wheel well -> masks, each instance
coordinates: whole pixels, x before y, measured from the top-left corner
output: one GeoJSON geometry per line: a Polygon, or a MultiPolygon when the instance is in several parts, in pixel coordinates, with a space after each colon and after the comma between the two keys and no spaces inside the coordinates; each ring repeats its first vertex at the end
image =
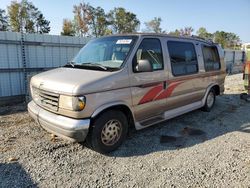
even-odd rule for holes
{"type": "Polygon", "coordinates": [[[127,117],[129,128],[133,128],[135,127],[134,123],[134,119],[131,111],[126,105],[114,105],[116,106],[112,106],[107,108],[102,111],[95,117],[94,118],[94,119],[101,115],[102,114],[110,110],[118,110],[124,113],[125,116],[127,117]]]}
{"type": "Polygon", "coordinates": [[[220,95],[220,87],[217,85],[213,86],[212,89],[214,89],[216,95],[220,95]]]}

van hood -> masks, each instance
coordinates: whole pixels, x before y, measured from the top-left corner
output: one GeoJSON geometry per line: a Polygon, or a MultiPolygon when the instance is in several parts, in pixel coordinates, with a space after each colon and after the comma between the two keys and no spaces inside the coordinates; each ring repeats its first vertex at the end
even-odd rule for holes
{"type": "Polygon", "coordinates": [[[31,85],[34,87],[53,92],[61,94],[70,95],[79,95],[108,90],[112,89],[116,89],[118,87],[124,87],[128,85],[128,74],[126,68],[115,72],[101,71],[82,69],[72,68],[68,68],[59,68],[44,72],[36,75],[32,77],[31,81],[31,85]]]}

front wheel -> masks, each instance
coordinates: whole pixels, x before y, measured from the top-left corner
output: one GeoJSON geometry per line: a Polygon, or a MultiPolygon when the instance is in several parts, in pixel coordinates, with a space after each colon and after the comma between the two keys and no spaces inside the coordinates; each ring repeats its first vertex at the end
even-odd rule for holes
{"type": "Polygon", "coordinates": [[[206,99],[205,104],[202,109],[203,111],[210,112],[213,107],[214,106],[216,97],[214,89],[211,89],[208,94],[206,99]]]}
{"type": "Polygon", "coordinates": [[[122,143],[126,137],[128,129],[128,122],[126,117],[122,112],[113,110],[112,110],[105,112],[96,118],[94,121],[88,136],[87,141],[92,148],[94,150],[101,153],[107,153],[112,151],[118,148],[122,143]]]}

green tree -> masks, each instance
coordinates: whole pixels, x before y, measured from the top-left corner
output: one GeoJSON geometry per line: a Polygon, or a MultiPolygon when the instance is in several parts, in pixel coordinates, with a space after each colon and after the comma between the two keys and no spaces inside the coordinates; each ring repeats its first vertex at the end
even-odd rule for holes
{"type": "MultiPolygon", "coordinates": [[[[78,5],[74,5],[73,9],[74,17],[72,24],[75,32],[75,35],[80,36],[93,36],[97,37],[114,33],[130,33],[136,31],[140,23],[135,14],[128,12],[123,8],[115,8],[106,14],[103,8],[99,7],[95,8],[88,3],[83,2],[78,5]]],[[[66,22],[64,27],[69,27],[66,22]]],[[[63,30],[62,34],[66,33],[63,30]]]]}
{"type": "Polygon", "coordinates": [[[9,27],[8,22],[8,18],[5,11],[6,10],[0,9],[0,31],[7,31],[8,29],[8,25],[9,27]]]}
{"type": "Polygon", "coordinates": [[[186,27],[182,29],[180,29],[180,35],[185,36],[191,36],[194,30],[192,27],[186,27]]]}
{"type": "Polygon", "coordinates": [[[73,24],[71,20],[65,19],[63,21],[63,26],[62,30],[63,30],[61,33],[61,35],[70,36],[74,36],[75,34],[75,32],[73,24]]]}
{"type": "Polygon", "coordinates": [[[22,28],[24,32],[31,33],[49,33],[50,29],[49,24],[51,23],[45,19],[43,15],[32,3],[25,0],[20,3],[16,1],[12,1],[10,6],[8,6],[8,13],[11,29],[11,30],[15,32],[20,32],[22,28]]]}
{"type": "Polygon", "coordinates": [[[228,34],[227,32],[227,47],[233,49],[239,49],[237,48],[241,45],[240,43],[241,41],[239,36],[234,33],[229,32],[228,34]]]}
{"type": "Polygon", "coordinates": [[[149,32],[159,33],[163,33],[164,31],[163,32],[161,27],[160,27],[162,19],[159,17],[154,17],[154,19],[150,21],[144,23],[146,27],[146,31],[149,32]]]}
{"type": "Polygon", "coordinates": [[[220,45],[224,48],[229,48],[233,49],[240,45],[240,40],[239,36],[238,36],[234,33],[227,32],[223,31],[216,31],[214,34],[214,41],[217,43],[222,44],[220,45]]]}
{"type": "Polygon", "coordinates": [[[181,33],[177,28],[175,31],[171,31],[167,34],[175,36],[180,36],[181,34],[181,33]]]}
{"type": "Polygon", "coordinates": [[[118,7],[119,8],[115,8],[109,12],[108,16],[108,20],[114,33],[131,33],[137,31],[138,28],[140,24],[140,22],[137,18],[137,16],[133,13],[126,11],[124,8],[118,7]]]}
{"type": "Polygon", "coordinates": [[[73,8],[74,18],[73,20],[70,24],[69,21],[65,22],[64,23],[63,28],[65,27],[66,30],[62,32],[62,34],[66,34],[70,33],[70,35],[75,34],[73,35],[82,36],[93,36],[97,37],[109,34],[111,33],[111,31],[108,27],[109,23],[107,20],[107,16],[103,8],[99,7],[96,8],[92,6],[88,3],[83,2],[78,5],[74,5],[73,8]]]}
{"type": "Polygon", "coordinates": [[[227,45],[227,38],[226,40],[227,36],[226,32],[222,31],[216,31],[214,34],[214,41],[217,43],[221,44],[221,45],[224,49],[227,45]]]}
{"type": "Polygon", "coordinates": [[[207,32],[206,28],[202,27],[200,27],[197,32],[196,32],[198,36],[205,39],[209,39],[212,40],[213,39],[213,35],[214,34],[207,32]]]}
{"type": "Polygon", "coordinates": [[[93,15],[92,14],[92,7],[87,3],[86,3],[83,2],[78,5],[74,5],[73,9],[74,17],[74,23],[75,31],[77,36],[87,36],[88,32],[89,34],[91,20],[93,15]]]}
{"type": "Polygon", "coordinates": [[[49,27],[50,22],[47,20],[45,18],[41,12],[39,15],[38,13],[38,16],[36,20],[35,27],[36,25],[36,33],[41,33],[39,34],[45,33],[49,33],[50,31],[50,25],[49,27]]]}
{"type": "Polygon", "coordinates": [[[26,16],[24,11],[25,10],[21,9],[21,4],[14,1],[13,1],[9,7],[8,5],[8,10],[9,20],[11,28],[12,31],[19,32],[21,31],[21,23],[22,19],[20,19],[26,16]]]}
{"type": "Polygon", "coordinates": [[[107,15],[105,13],[104,9],[100,7],[95,8],[91,6],[90,7],[90,22],[91,34],[95,36],[96,37],[102,36],[108,34],[108,26],[107,15]]]}

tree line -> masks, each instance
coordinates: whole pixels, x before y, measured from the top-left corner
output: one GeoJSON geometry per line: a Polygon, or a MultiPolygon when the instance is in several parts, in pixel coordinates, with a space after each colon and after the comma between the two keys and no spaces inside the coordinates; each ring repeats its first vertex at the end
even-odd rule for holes
{"type": "MultiPolygon", "coordinates": [[[[237,34],[230,32],[221,31],[217,31],[213,33],[208,32],[205,27],[201,27],[197,30],[196,35],[198,37],[218,43],[224,48],[235,49],[240,49],[241,45],[241,41],[239,36],[237,34]]],[[[185,27],[185,28],[169,32],[168,34],[178,36],[190,36],[194,34],[194,29],[191,27],[185,27]]]]}
{"type": "Polygon", "coordinates": [[[26,0],[21,1],[23,2],[12,1],[10,5],[7,7],[7,11],[2,9],[0,9],[0,31],[7,31],[20,32],[22,31],[28,33],[39,33],[41,34],[50,32],[50,25],[49,27],[50,21],[46,20],[42,13],[38,8],[33,5],[33,3],[26,0]]]}
{"type": "MultiPolygon", "coordinates": [[[[73,6],[73,19],[63,19],[63,22],[61,35],[69,36],[92,37],[98,37],[118,33],[136,33],[140,28],[141,23],[136,14],[132,13],[121,7],[117,7],[106,13],[102,7],[94,7],[87,3],[83,2],[73,6]]],[[[26,0],[21,1],[23,2],[12,1],[7,10],[0,9],[0,31],[11,31],[18,32],[22,31],[28,33],[39,33],[41,34],[50,32],[50,21],[46,20],[41,11],[30,2],[26,0]]],[[[213,33],[208,32],[205,27],[200,27],[196,33],[198,37],[204,38],[221,44],[223,48],[230,48],[235,49],[239,48],[241,40],[239,36],[234,33],[223,31],[217,31],[213,33]]],[[[176,36],[190,36],[195,35],[193,27],[186,27],[167,32],[161,28],[162,18],[158,17],[154,17],[153,19],[144,23],[144,28],[140,31],[152,33],[164,33],[176,36]]]]}
{"type": "Polygon", "coordinates": [[[78,5],[74,5],[73,10],[74,17],[72,20],[68,19],[63,19],[63,26],[62,30],[61,35],[76,36],[91,36],[98,37],[115,33],[130,33],[135,32],[139,29],[140,21],[134,13],[127,11],[123,8],[119,7],[114,9],[107,13],[105,13],[104,9],[100,7],[96,7],[96,8],[92,6],[88,3],[83,2],[78,5]]]}

